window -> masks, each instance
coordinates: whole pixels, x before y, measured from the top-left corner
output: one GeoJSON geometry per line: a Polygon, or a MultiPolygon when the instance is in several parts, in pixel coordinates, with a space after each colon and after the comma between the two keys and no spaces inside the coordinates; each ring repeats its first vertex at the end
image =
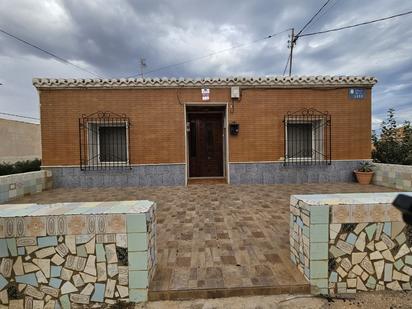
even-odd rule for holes
{"type": "Polygon", "coordinates": [[[313,125],[310,123],[289,123],[287,127],[287,153],[288,157],[303,158],[310,158],[312,155],[312,131],[313,125]]]}
{"type": "Polygon", "coordinates": [[[109,168],[130,167],[129,160],[129,128],[130,124],[127,117],[107,112],[101,113],[100,112],[87,116],[83,116],[79,121],[80,153],[80,165],[82,170],[96,170],[109,168]]]}
{"type": "Polygon", "coordinates": [[[331,164],[331,134],[330,125],[331,123],[329,114],[319,112],[313,109],[306,109],[293,113],[288,113],[285,117],[284,121],[285,137],[285,154],[284,159],[285,165],[292,164],[298,164],[305,165],[326,163],[327,164],[331,164]]]}
{"type": "Polygon", "coordinates": [[[99,156],[100,162],[127,162],[127,152],[126,129],[126,124],[122,125],[116,126],[99,126],[98,134],[99,136],[99,156]]]}

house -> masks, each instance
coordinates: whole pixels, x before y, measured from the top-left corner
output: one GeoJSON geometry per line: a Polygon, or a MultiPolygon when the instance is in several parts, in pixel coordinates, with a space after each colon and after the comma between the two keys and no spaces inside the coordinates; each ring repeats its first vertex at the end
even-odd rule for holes
{"type": "Polygon", "coordinates": [[[372,77],[344,76],[310,76],[292,77],[245,77],[190,79],[160,78],[114,79],[59,79],[35,78],[32,83],[38,90],[41,114],[43,168],[52,170],[55,186],[106,186],[185,185],[192,179],[218,178],[232,184],[251,183],[268,183],[335,182],[352,181],[352,173],[359,161],[371,158],[371,89],[377,81],[372,77]]]}
{"type": "Polygon", "coordinates": [[[18,161],[41,159],[41,143],[40,124],[26,122],[7,119],[0,119],[0,135],[1,139],[0,148],[0,162],[14,163],[18,161]]]}
{"type": "MultiPolygon", "coordinates": [[[[410,131],[411,130],[409,126],[405,125],[401,125],[394,130],[394,135],[392,136],[395,141],[400,142],[404,141],[407,137],[410,131]]],[[[388,136],[383,136],[385,135],[381,136],[382,140],[384,140],[388,139],[388,136]]]]}

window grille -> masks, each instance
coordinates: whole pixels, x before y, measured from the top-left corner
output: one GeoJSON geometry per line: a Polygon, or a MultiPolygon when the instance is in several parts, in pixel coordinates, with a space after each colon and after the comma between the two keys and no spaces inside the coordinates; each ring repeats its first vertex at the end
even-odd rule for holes
{"type": "Polygon", "coordinates": [[[85,171],[88,170],[99,170],[125,168],[131,169],[129,158],[130,156],[130,121],[128,117],[110,112],[98,112],[88,115],[82,115],[79,119],[79,132],[80,154],[80,169],[85,171]]]}
{"type": "Polygon", "coordinates": [[[284,117],[284,165],[331,165],[331,117],[329,113],[317,111],[316,109],[311,108],[309,109],[304,109],[294,112],[288,112],[284,117]]]}

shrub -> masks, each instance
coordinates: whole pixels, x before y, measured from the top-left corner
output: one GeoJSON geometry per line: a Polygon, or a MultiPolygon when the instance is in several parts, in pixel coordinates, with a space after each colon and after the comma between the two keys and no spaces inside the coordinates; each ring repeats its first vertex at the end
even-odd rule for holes
{"type": "Polygon", "coordinates": [[[0,163],[0,175],[6,175],[36,171],[40,170],[41,164],[41,160],[39,159],[33,159],[35,160],[18,161],[14,163],[8,163],[6,162],[0,163]]]}
{"type": "Polygon", "coordinates": [[[399,126],[395,118],[394,109],[389,109],[387,115],[387,119],[381,123],[381,133],[379,137],[374,133],[372,137],[375,149],[372,152],[372,157],[374,162],[395,164],[412,165],[412,128],[409,121],[405,121],[403,125],[399,126]]]}

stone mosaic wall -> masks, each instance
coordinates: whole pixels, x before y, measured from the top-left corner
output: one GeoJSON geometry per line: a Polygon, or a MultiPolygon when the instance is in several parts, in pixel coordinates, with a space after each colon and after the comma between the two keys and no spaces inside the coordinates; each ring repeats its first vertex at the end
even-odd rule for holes
{"type": "Polygon", "coordinates": [[[331,294],[354,293],[360,291],[389,289],[396,290],[411,290],[412,262],[412,228],[406,226],[402,221],[401,214],[390,203],[398,193],[375,193],[373,194],[299,195],[291,196],[290,211],[290,234],[291,260],[299,269],[314,288],[314,292],[324,294],[331,294]]]}
{"type": "MultiPolygon", "coordinates": [[[[0,218],[0,303],[15,308],[70,308],[72,304],[100,307],[104,304],[114,304],[121,301],[128,302],[147,301],[148,285],[155,272],[156,260],[156,231],[155,204],[146,213],[135,213],[87,214],[32,216],[0,218]]],[[[83,203],[64,204],[67,213],[88,209],[99,209],[104,204],[108,204],[115,209],[116,203],[83,203]]],[[[38,208],[40,212],[51,212],[61,204],[51,205],[27,205],[34,209],[38,208]]],[[[15,206],[23,206],[24,210],[17,207],[15,212],[26,210],[23,205],[3,205],[11,209],[15,206]]],[[[121,211],[122,205],[118,205],[121,211]]]]}
{"type": "Polygon", "coordinates": [[[390,290],[411,290],[412,262],[412,229],[408,227],[402,222],[382,222],[378,223],[340,224],[330,224],[329,273],[329,293],[332,295],[346,293],[354,293],[360,291],[392,289],[390,290]]]}
{"type": "Polygon", "coordinates": [[[389,164],[374,163],[376,168],[374,168],[375,174],[372,182],[377,185],[385,186],[395,188],[401,190],[412,190],[412,166],[403,165],[389,164]]]}
{"type": "Polygon", "coordinates": [[[43,191],[52,188],[52,176],[51,171],[41,170],[43,171],[38,171],[25,173],[8,175],[4,176],[0,176],[0,203],[4,203],[8,201],[13,199],[18,198],[27,194],[31,194],[43,191]]]}

